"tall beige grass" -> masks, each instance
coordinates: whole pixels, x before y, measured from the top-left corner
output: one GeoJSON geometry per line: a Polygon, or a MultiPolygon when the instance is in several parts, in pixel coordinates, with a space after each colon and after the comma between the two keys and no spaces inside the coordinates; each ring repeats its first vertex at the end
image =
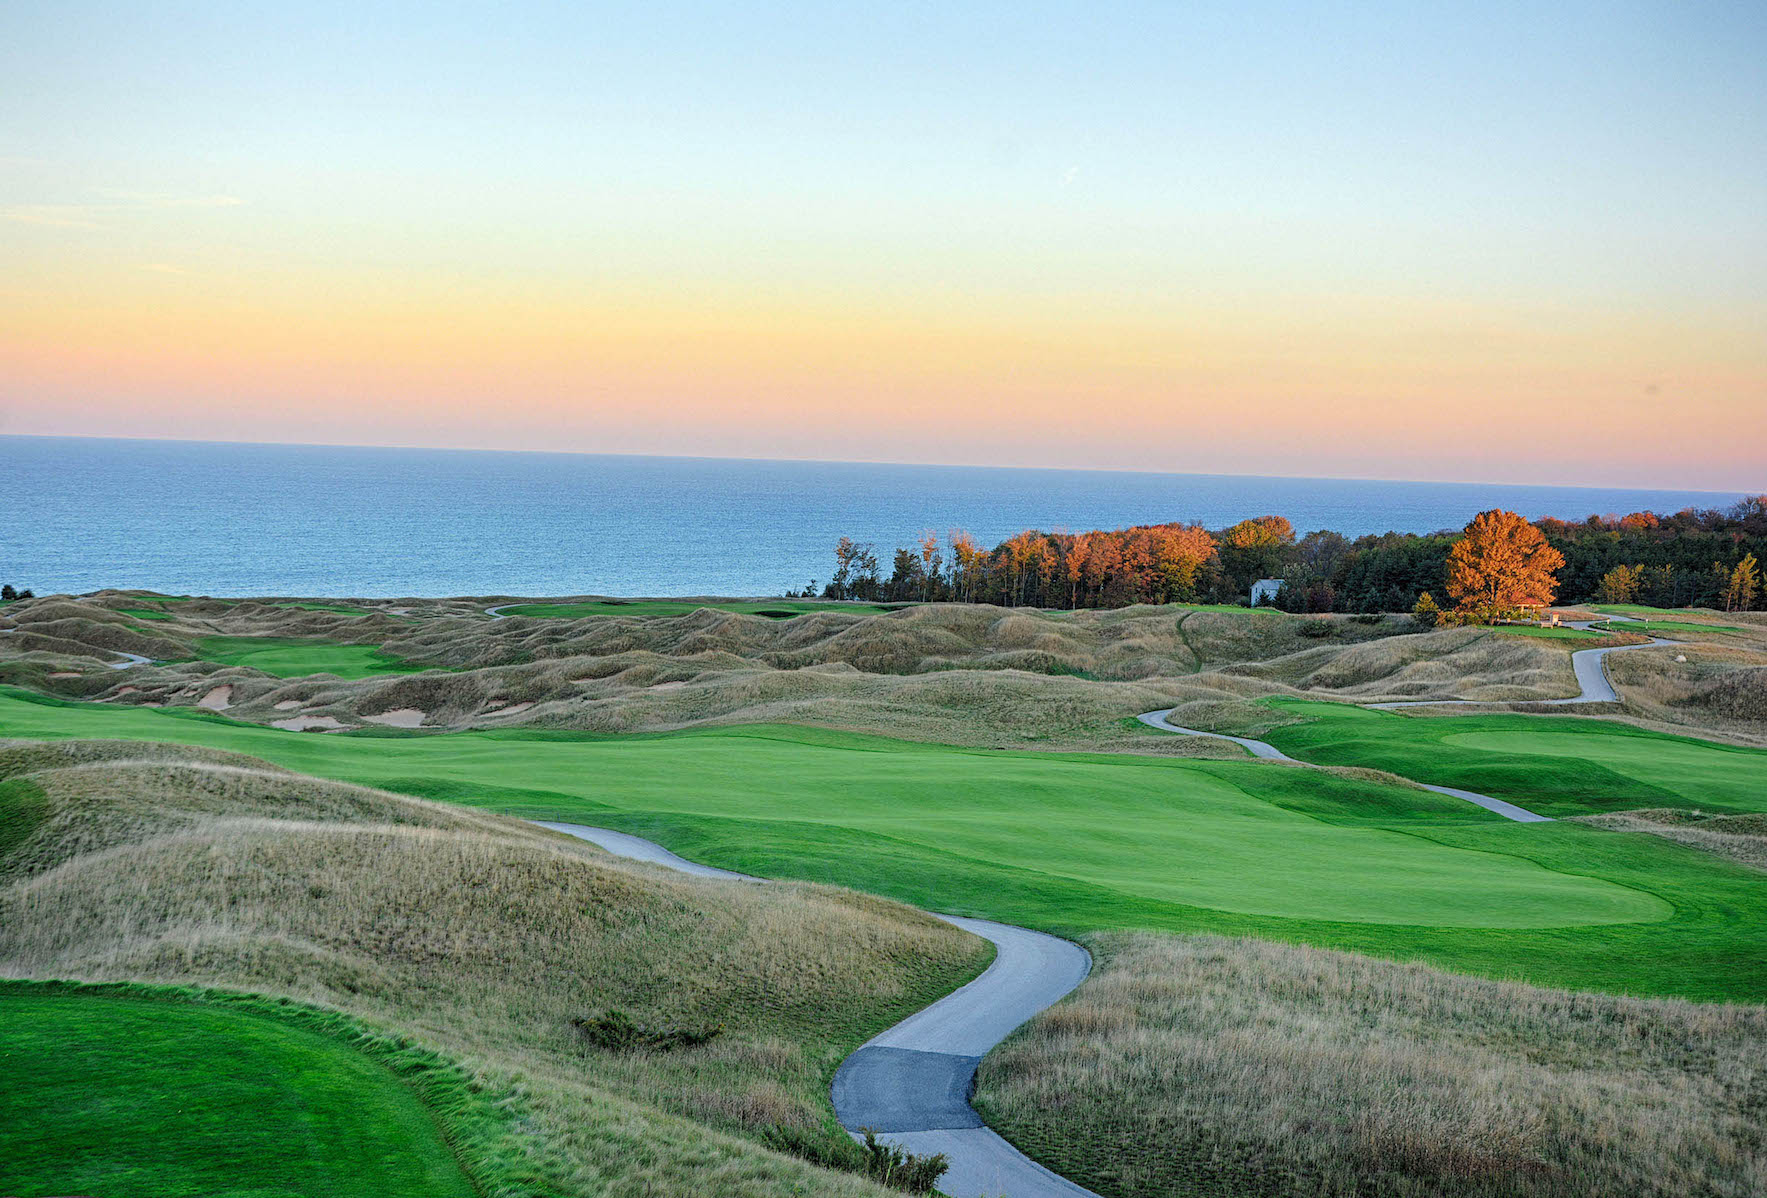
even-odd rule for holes
{"type": "Polygon", "coordinates": [[[827,887],[698,881],[610,857],[592,846],[498,817],[291,774],[235,755],[143,745],[71,743],[0,750],[0,778],[39,790],[39,818],[0,874],[0,975],[169,982],[257,991],[333,1007],[406,1034],[468,1064],[491,1086],[523,1095],[535,1113],[536,1154],[563,1189],[582,1194],[875,1193],[867,1184],[769,1151],[768,1143],[834,1161],[851,1149],[828,1110],[825,1085],[834,1064],[861,1040],[969,978],[988,957],[986,943],[901,905],[827,887]],[[725,1030],[705,1045],[668,1052],[611,1053],[591,1045],[571,1021],[612,1009],[657,1026],[725,1030]]]}
{"type": "Polygon", "coordinates": [[[1464,1198],[1572,1198],[1719,1195],[1736,1198],[1767,1192],[1767,1009],[1579,994],[1463,977],[1436,970],[1302,947],[1217,938],[1126,934],[1097,937],[1095,975],[1074,998],[1045,1013],[984,1061],[976,1104],[996,1127],[1045,1163],[1113,1198],[1161,1195],[1392,1195],[1464,1198]]]}

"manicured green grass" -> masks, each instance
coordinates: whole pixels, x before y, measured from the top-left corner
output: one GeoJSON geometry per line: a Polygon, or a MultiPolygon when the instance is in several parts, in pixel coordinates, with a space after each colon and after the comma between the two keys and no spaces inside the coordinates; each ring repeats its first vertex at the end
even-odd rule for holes
{"type": "Polygon", "coordinates": [[[197,644],[200,659],[225,665],[245,666],[279,677],[289,678],[324,673],[351,679],[387,674],[414,673],[430,668],[394,657],[371,645],[340,644],[320,639],[228,636],[202,637],[197,644]]]}
{"type": "Polygon", "coordinates": [[[288,609],[338,613],[359,616],[369,614],[359,607],[335,604],[302,602],[275,603],[276,607],[288,609]]]}
{"type": "Polygon", "coordinates": [[[1665,608],[1634,604],[1599,604],[1588,606],[1588,610],[1603,613],[1615,613],[1633,615],[1650,615],[1659,614],[1682,615],[1721,615],[1714,609],[1686,608],[1665,608]]]}
{"type": "Polygon", "coordinates": [[[127,1194],[132,1196],[240,1194],[388,1198],[399,1195],[471,1198],[476,1193],[423,1100],[389,1068],[333,1035],[237,1004],[207,1004],[121,992],[0,983],[0,1186],[8,1195],[127,1194]]]}
{"type": "Polygon", "coordinates": [[[440,735],[301,735],[189,712],[63,703],[0,690],[0,736],[126,738],[188,742],[246,752],[305,772],[524,815],[595,823],[649,835],[688,856],[748,872],[845,884],[943,911],[987,916],[1063,932],[1139,927],[1251,934],[1431,960],[1449,967],[1560,984],[1757,1000],[1767,995],[1767,891],[1756,874],[1654,837],[1573,825],[1516,825],[1447,797],[1264,763],[968,750],[801,728],[750,726],[620,738],[520,729],[440,735]]]}
{"type": "Polygon", "coordinates": [[[1673,807],[1728,812],[1767,812],[1767,752],[1654,732],[1619,723],[1578,716],[1509,714],[1425,716],[1371,710],[1350,705],[1278,699],[1268,705],[1307,721],[1272,729],[1264,738],[1293,757],[1322,764],[1371,766],[1422,781],[1496,795],[1550,816],[1568,816],[1631,809],[1673,807]]]}
{"type": "Polygon", "coordinates": [[[514,605],[498,609],[502,615],[542,618],[576,618],[617,615],[637,617],[673,616],[685,615],[706,608],[785,619],[812,612],[835,611],[868,615],[897,610],[913,604],[875,604],[786,600],[745,601],[689,601],[658,599],[606,600],[576,603],[514,605]]]}
{"type": "Polygon", "coordinates": [[[1591,631],[1564,627],[1541,627],[1533,625],[1493,625],[1490,630],[1501,633],[1551,639],[1599,641],[1609,639],[1605,634],[1591,631]]]}
{"type": "Polygon", "coordinates": [[[115,610],[137,619],[154,621],[161,620],[170,620],[175,617],[169,612],[147,609],[120,608],[115,610]]]}
{"type": "Polygon", "coordinates": [[[1713,632],[1739,632],[1744,630],[1737,626],[1685,621],[1637,618],[1633,620],[1610,622],[1607,626],[1616,632],[1665,632],[1688,633],[1713,632]]]}

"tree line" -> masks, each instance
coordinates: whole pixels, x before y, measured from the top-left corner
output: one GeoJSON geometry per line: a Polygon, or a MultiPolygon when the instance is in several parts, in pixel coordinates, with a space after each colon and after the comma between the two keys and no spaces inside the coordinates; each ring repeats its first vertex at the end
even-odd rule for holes
{"type": "MultiPolygon", "coordinates": [[[[1174,602],[1246,603],[1257,580],[1277,579],[1274,606],[1292,612],[1385,612],[1411,610],[1426,592],[1435,599],[1462,594],[1478,569],[1502,571],[1528,543],[1526,558],[1555,564],[1535,573],[1533,588],[1553,593],[1522,596],[1547,602],[1636,602],[1656,606],[1704,606],[1744,611],[1764,604],[1759,562],[1767,557],[1767,496],[1756,496],[1724,509],[1597,516],[1576,523],[1549,518],[1529,523],[1509,513],[1474,538],[1474,529],[1417,534],[1391,532],[1352,538],[1328,529],[1298,535],[1287,518],[1268,514],[1213,531],[1196,524],[1172,523],[1074,533],[1027,530],[987,550],[962,530],[923,534],[912,547],[895,549],[887,574],[873,544],[839,538],[832,577],[820,587],[813,581],[797,595],[882,602],[950,601],[1066,609],[1174,602]],[[1476,548],[1489,556],[1459,572],[1461,588],[1451,587],[1457,545],[1465,558],[1476,548]]],[[[1512,586],[1504,594],[1513,599],[1524,592],[1512,586]]]]}

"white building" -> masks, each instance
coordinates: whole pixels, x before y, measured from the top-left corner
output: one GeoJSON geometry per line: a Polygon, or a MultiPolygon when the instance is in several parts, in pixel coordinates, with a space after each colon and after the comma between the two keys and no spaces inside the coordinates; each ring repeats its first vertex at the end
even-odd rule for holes
{"type": "Polygon", "coordinates": [[[1277,593],[1282,584],[1282,579],[1262,579],[1257,581],[1252,585],[1250,593],[1250,602],[1253,607],[1273,603],[1277,593]]]}

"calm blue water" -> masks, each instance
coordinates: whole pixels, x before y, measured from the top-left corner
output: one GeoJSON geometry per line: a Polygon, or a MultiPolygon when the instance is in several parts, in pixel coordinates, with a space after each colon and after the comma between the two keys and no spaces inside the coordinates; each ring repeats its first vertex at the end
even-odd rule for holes
{"type": "Polygon", "coordinates": [[[1738,496],[1714,493],[1069,471],[0,436],[0,579],[44,593],[138,586],[175,594],[340,596],[773,594],[829,575],[832,543],[842,533],[877,543],[881,558],[925,529],[965,528],[989,546],[1023,528],[1082,530],[1179,519],[1217,528],[1255,514],[1283,513],[1301,530],[1332,528],[1350,534],[1459,528],[1478,510],[1503,505],[1530,517],[1726,506],[1738,496]]]}

